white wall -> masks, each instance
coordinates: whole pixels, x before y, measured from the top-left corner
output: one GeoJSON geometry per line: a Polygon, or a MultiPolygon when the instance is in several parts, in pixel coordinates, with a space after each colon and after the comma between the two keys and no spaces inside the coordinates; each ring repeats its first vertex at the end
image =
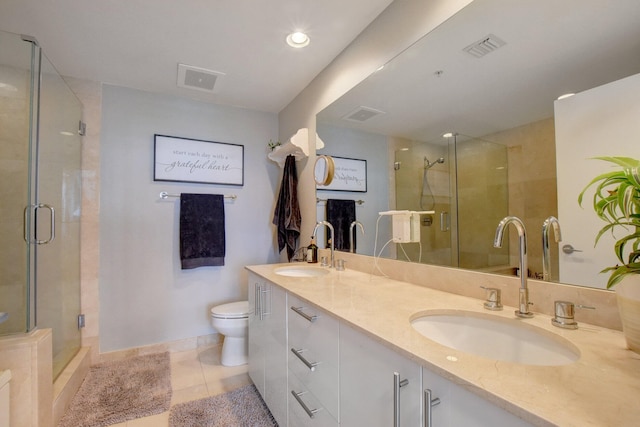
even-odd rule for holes
{"type": "Polygon", "coordinates": [[[593,188],[584,196],[582,209],[578,204],[577,196],[591,180],[598,175],[610,171],[612,164],[591,158],[595,157],[612,156],[640,157],[640,144],[635,140],[640,132],[640,73],[575,95],[555,103],[556,151],[558,190],[558,218],[560,222],[563,241],[559,247],[568,244],[581,251],[569,255],[560,251],[560,282],[565,283],[578,283],[594,287],[605,288],[609,274],[600,274],[601,269],[618,264],[613,248],[615,240],[608,234],[604,234],[594,249],[596,233],[606,224],[596,216],[592,206],[593,188]]]}
{"type": "Polygon", "coordinates": [[[280,169],[266,157],[268,140],[278,138],[277,115],[236,108],[219,106],[112,86],[104,86],[101,145],[100,258],[100,351],[105,352],[215,333],[207,316],[212,305],[247,298],[247,277],[244,265],[276,262],[278,257],[271,220],[280,183],[280,169]],[[167,135],[244,145],[244,187],[153,181],[153,146],[155,133],[167,135]],[[159,194],[162,190],[176,195],[181,192],[237,194],[238,198],[234,202],[225,201],[226,237],[226,258],[224,267],[205,267],[181,271],[179,259],[179,199],[160,200],[159,194]]]}

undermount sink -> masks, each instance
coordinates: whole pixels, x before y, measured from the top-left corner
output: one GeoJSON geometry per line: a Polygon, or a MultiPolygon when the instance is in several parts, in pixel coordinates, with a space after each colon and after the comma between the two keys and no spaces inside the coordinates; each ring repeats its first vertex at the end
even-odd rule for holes
{"type": "Polygon", "coordinates": [[[277,275],[292,277],[316,277],[323,276],[329,273],[329,270],[325,268],[309,266],[288,266],[276,268],[274,271],[277,275]]]}
{"type": "Polygon", "coordinates": [[[580,353],[576,347],[564,338],[540,328],[524,323],[520,320],[500,317],[493,315],[467,311],[447,310],[436,310],[415,315],[411,319],[412,327],[427,338],[447,347],[491,359],[529,365],[557,366],[571,364],[579,359],[580,353]]]}

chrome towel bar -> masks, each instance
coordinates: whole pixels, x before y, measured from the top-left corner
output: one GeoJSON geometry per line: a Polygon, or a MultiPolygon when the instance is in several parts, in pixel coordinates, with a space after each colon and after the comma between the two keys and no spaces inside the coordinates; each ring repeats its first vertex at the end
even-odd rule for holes
{"type": "MultiPolygon", "coordinates": [[[[316,202],[318,203],[325,202],[328,200],[326,199],[316,198],[316,202]]],[[[361,205],[365,203],[365,201],[363,200],[357,200],[354,202],[358,205],[361,205]]]]}
{"type": "MultiPolygon", "coordinates": [[[[181,196],[178,194],[170,194],[164,191],[163,191],[159,193],[159,197],[162,199],[166,199],[169,197],[174,197],[178,198],[181,196]]],[[[224,195],[224,198],[227,198],[235,200],[237,197],[237,195],[233,194],[229,194],[231,195],[224,195]]]]}

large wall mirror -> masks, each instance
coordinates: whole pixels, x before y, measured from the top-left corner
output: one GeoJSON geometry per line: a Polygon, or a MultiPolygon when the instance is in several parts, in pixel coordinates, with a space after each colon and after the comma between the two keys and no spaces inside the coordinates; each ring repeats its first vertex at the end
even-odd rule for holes
{"type": "MultiPolygon", "coordinates": [[[[317,115],[317,132],[326,144],[319,154],[367,160],[368,191],[364,193],[317,191],[318,199],[358,199],[361,203],[356,210],[357,220],[364,224],[365,236],[360,236],[356,253],[512,275],[516,272],[518,243],[512,229],[509,243],[498,249],[492,247],[496,226],[503,217],[512,214],[523,219],[528,232],[530,277],[542,277],[542,224],[550,215],[560,219],[563,241],[551,245],[551,281],[603,287],[607,278],[574,278],[568,270],[594,264],[595,274],[605,266],[593,261],[600,256],[590,252],[598,228],[579,222],[577,214],[565,211],[564,204],[579,210],[577,194],[602,167],[586,172],[575,166],[580,162],[595,162],[587,157],[622,155],[640,157],[637,141],[639,114],[631,114],[624,126],[608,119],[626,114],[601,114],[602,110],[617,111],[607,103],[627,97],[625,111],[639,109],[640,62],[640,1],[620,0],[613,3],[600,0],[475,0],[317,115]],[[420,243],[390,244],[391,220],[377,214],[391,209],[436,212],[419,218],[420,243]],[[590,129],[605,123],[627,136],[598,141],[591,151],[584,149],[584,135],[599,133],[590,129]],[[593,106],[578,119],[570,106],[580,102],[593,106]],[[598,89],[622,82],[627,86],[605,91],[598,89]],[[578,94],[567,99],[556,100],[565,93],[578,94]],[[568,131],[567,121],[582,131],[568,131]],[[556,149],[562,136],[563,151],[556,149]]],[[[324,207],[318,203],[318,220],[324,219],[324,207]]]]}

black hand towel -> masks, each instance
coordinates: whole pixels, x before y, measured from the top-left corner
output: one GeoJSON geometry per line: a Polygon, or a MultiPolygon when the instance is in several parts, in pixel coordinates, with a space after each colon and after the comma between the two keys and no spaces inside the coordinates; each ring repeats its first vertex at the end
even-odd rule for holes
{"type": "MultiPolygon", "coordinates": [[[[351,223],[356,220],[356,209],[354,200],[346,200],[328,199],[326,205],[326,215],[327,221],[331,223],[334,228],[334,246],[336,250],[346,251],[350,251],[350,244],[349,233],[351,223]]],[[[354,235],[354,251],[355,249],[355,237],[354,235]]],[[[329,233],[327,233],[327,238],[329,238],[329,233]]]]}
{"type": "Polygon", "coordinates": [[[277,231],[278,247],[281,252],[286,245],[288,259],[290,262],[296,250],[297,240],[300,234],[301,220],[301,214],[297,194],[297,185],[298,181],[296,168],[295,157],[289,154],[286,159],[283,174],[282,182],[273,217],[273,224],[277,226],[277,231]]]}
{"type": "Polygon", "coordinates": [[[224,199],[223,195],[199,194],[182,193],[180,197],[180,253],[182,269],[190,269],[205,266],[223,266],[225,254],[225,226],[224,199]]]}

